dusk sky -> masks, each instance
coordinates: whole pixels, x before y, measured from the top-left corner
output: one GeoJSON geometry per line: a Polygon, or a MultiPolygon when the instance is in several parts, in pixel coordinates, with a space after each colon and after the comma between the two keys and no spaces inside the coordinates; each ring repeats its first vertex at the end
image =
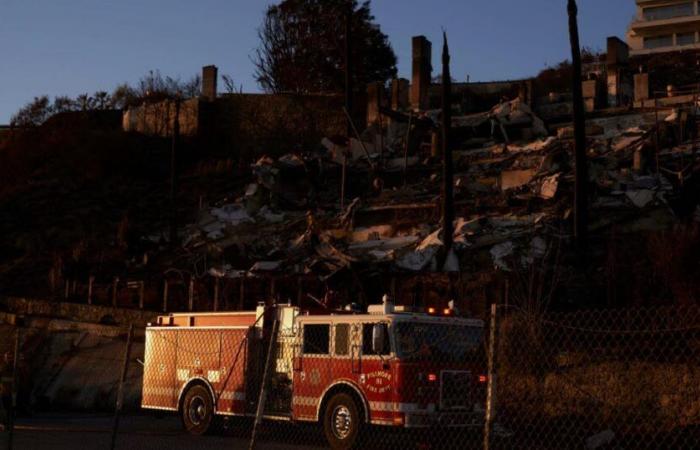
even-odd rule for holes
{"type": "MultiPolygon", "coordinates": [[[[259,91],[253,76],[254,68],[250,58],[258,44],[257,31],[266,5],[275,2],[264,0],[0,0],[0,124],[7,123],[14,112],[33,97],[44,94],[74,96],[99,90],[111,91],[120,82],[135,82],[148,71],[158,69],[163,74],[186,79],[199,72],[202,65],[216,64],[222,74],[231,74],[247,93],[259,91]]],[[[438,67],[440,33],[443,27],[448,33],[452,54],[452,75],[459,80],[485,81],[533,76],[547,64],[555,64],[569,56],[566,0],[372,0],[373,12],[383,31],[388,35],[399,60],[399,75],[410,79],[411,35],[425,34],[434,44],[434,67],[438,67]]],[[[634,0],[579,0],[581,45],[604,50],[606,36],[616,35],[622,38],[634,13],[634,0]]]]}

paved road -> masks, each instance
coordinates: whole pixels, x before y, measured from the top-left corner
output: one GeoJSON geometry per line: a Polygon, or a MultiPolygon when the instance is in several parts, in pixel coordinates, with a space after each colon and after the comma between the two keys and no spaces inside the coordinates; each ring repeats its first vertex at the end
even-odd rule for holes
{"type": "MultiPolygon", "coordinates": [[[[178,418],[173,416],[157,417],[153,415],[129,415],[121,418],[115,450],[217,450],[248,449],[252,422],[236,422],[225,424],[219,433],[209,436],[192,436],[184,432],[178,418]]],[[[109,415],[78,415],[59,414],[20,419],[16,426],[14,450],[110,450],[113,418],[109,415]]],[[[385,428],[367,429],[363,450],[385,450],[389,449],[412,450],[433,450],[481,448],[480,434],[476,434],[467,440],[465,435],[454,436],[444,431],[424,432],[415,436],[393,432],[385,428]]],[[[257,449],[262,450],[319,450],[326,447],[322,434],[317,427],[284,423],[266,422],[260,429],[257,449]]],[[[0,432],[0,450],[7,450],[7,441],[5,433],[0,432]]]]}
{"type": "MultiPolygon", "coordinates": [[[[247,449],[249,443],[250,423],[229,427],[217,435],[198,437],[189,435],[183,431],[178,419],[174,417],[158,418],[151,416],[122,416],[116,450],[193,450],[247,449]]],[[[19,420],[16,429],[14,450],[110,450],[112,417],[108,416],[79,416],[55,415],[19,420]]],[[[323,443],[319,434],[312,429],[288,425],[266,424],[261,431],[258,448],[264,450],[288,450],[323,449],[323,443]]],[[[0,449],[5,450],[7,446],[6,434],[0,431],[0,449]]]]}

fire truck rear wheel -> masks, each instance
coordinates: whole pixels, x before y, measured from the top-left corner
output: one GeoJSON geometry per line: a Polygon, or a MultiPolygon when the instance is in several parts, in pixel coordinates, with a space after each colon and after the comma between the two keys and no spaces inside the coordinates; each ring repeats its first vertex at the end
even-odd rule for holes
{"type": "Polygon", "coordinates": [[[214,418],[214,414],[213,401],[209,392],[204,386],[196,385],[188,389],[183,400],[181,414],[183,423],[185,428],[190,434],[197,435],[205,434],[209,431],[214,418]]]}
{"type": "Polygon", "coordinates": [[[325,436],[332,449],[351,449],[357,444],[362,425],[362,420],[359,407],[353,397],[344,393],[340,393],[333,396],[328,402],[324,411],[323,424],[325,436]]]}

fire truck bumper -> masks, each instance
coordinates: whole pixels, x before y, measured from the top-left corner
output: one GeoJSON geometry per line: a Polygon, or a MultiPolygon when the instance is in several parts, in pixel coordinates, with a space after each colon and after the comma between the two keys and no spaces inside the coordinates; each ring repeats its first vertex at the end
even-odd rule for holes
{"type": "Polygon", "coordinates": [[[456,428],[479,427],[483,425],[484,417],[483,411],[464,411],[460,412],[409,412],[405,414],[404,425],[407,428],[415,428],[438,427],[456,428]]]}

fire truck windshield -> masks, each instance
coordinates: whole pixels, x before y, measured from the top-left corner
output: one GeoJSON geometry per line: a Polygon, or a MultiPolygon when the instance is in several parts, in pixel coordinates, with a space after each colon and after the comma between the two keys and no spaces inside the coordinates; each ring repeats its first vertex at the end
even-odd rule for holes
{"type": "Polygon", "coordinates": [[[427,359],[446,362],[464,362],[479,358],[482,347],[483,333],[483,328],[472,326],[432,323],[410,322],[399,322],[396,327],[397,356],[402,359],[427,359]]]}

